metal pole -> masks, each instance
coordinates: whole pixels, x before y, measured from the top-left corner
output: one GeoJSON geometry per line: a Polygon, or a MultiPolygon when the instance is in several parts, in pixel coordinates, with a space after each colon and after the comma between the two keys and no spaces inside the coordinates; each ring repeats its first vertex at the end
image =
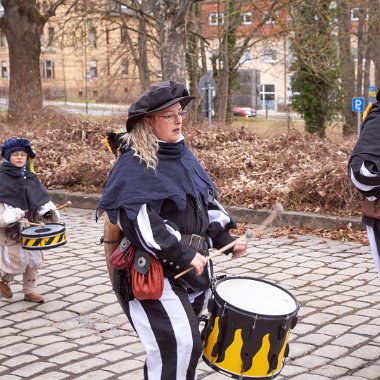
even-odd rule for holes
{"type": "Polygon", "coordinates": [[[88,81],[87,72],[87,20],[85,20],[85,42],[84,40],[85,48],[85,61],[84,65],[85,77],[85,100],[86,110],[86,114],[88,114],[88,86],[87,79],[88,81]]]}
{"type": "Polygon", "coordinates": [[[212,103],[211,90],[209,82],[207,82],[206,89],[207,89],[208,99],[208,126],[211,127],[211,118],[212,106],[211,108],[212,103]]]}
{"type": "Polygon", "coordinates": [[[357,128],[358,138],[360,134],[361,122],[361,112],[357,112],[357,128]]]}

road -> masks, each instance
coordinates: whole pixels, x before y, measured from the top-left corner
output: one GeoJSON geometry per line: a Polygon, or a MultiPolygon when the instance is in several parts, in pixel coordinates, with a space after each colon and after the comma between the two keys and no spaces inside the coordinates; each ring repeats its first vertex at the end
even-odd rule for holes
{"type": "MultiPolygon", "coordinates": [[[[39,289],[48,302],[41,304],[33,304],[23,301],[20,282],[13,285],[14,297],[11,301],[0,298],[0,378],[4,380],[27,379],[40,380],[69,379],[118,379],[141,380],[145,355],[143,347],[127,320],[112,291],[106,269],[103,248],[98,242],[102,234],[102,222],[95,223],[93,210],[70,208],[62,211],[62,221],[66,223],[68,243],[64,246],[45,251],[46,263],[41,273],[39,289]]],[[[215,274],[226,274],[230,277],[247,276],[257,279],[264,279],[282,287],[292,294],[300,304],[298,322],[289,337],[290,353],[283,370],[277,379],[307,380],[342,379],[363,380],[380,379],[380,285],[368,247],[357,243],[342,243],[311,235],[272,238],[268,229],[262,238],[250,240],[247,256],[233,261],[224,256],[215,258],[215,274]]],[[[201,362],[199,370],[199,379],[220,380],[229,378],[201,362]]],[[[247,303],[255,294],[246,294],[247,303]]],[[[273,300],[268,299],[268,307],[273,300]]]]}

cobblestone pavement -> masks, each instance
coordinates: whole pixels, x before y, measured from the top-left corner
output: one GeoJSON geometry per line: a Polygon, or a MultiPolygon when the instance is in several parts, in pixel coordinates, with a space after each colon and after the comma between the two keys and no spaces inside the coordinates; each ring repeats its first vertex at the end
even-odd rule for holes
{"type": "MultiPolygon", "coordinates": [[[[93,210],[69,209],[62,212],[62,221],[66,223],[68,243],[64,246],[45,251],[46,265],[41,272],[39,289],[45,296],[47,302],[39,305],[28,303],[22,300],[20,282],[13,285],[14,296],[12,300],[0,299],[0,376],[1,380],[16,379],[52,380],[57,379],[118,379],[141,380],[145,356],[143,347],[134,333],[113,294],[106,269],[102,246],[96,244],[102,234],[102,221],[96,224],[93,210]]],[[[252,276],[278,284],[295,296],[300,303],[299,320],[289,337],[290,354],[278,379],[316,380],[329,379],[380,379],[380,285],[368,247],[355,243],[344,243],[313,236],[305,236],[272,238],[266,235],[260,239],[253,239],[249,245],[249,254],[237,260],[231,260],[225,256],[214,259],[216,275],[224,273],[230,276],[252,276]]],[[[199,379],[219,380],[229,378],[213,370],[202,362],[200,366],[199,379]]]]}

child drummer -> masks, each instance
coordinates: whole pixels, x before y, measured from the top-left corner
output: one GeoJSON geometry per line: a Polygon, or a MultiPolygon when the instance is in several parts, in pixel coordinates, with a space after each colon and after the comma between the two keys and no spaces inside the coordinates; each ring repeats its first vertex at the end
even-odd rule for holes
{"type": "Polygon", "coordinates": [[[2,163],[0,167],[0,296],[7,299],[11,299],[13,295],[10,285],[16,275],[23,274],[23,286],[24,300],[37,303],[44,303],[44,297],[36,292],[38,271],[43,265],[44,258],[42,250],[25,250],[21,244],[21,229],[30,226],[28,222],[33,223],[58,222],[60,216],[47,191],[36,175],[33,168],[33,160],[36,155],[27,139],[14,137],[5,141],[1,150],[2,163]]]}

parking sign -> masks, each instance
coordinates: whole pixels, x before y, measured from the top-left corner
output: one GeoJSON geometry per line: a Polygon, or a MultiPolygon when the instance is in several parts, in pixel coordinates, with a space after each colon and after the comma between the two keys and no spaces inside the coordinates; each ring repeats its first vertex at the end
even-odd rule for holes
{"type": "Polygon", "coordinates": [[[352,99],[352,111],[355,112],[363,112],[364,110],[364,98],[355,97],[353,98],[352,99]]]}

